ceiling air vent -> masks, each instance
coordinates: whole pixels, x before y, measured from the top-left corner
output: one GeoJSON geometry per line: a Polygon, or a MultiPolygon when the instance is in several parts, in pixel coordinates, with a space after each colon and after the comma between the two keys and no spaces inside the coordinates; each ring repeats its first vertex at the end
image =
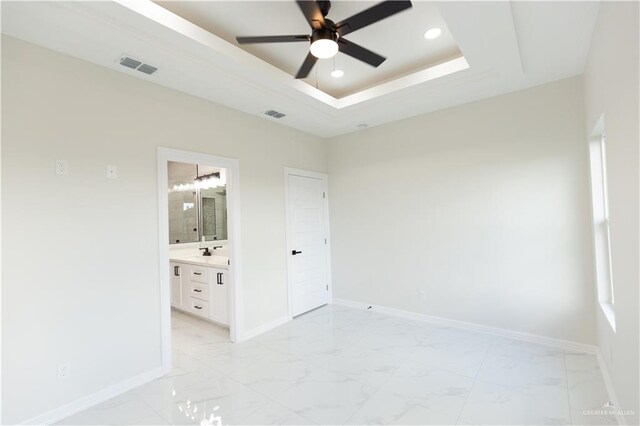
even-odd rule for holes
{"type": "Polygon", "coordinates": [[[273,110],[269,110],[263,113],[266,115],[277,119],[279,119],[286,116],[286,115],[277,111],[273,110]]]}
{"type": "Polygon", "coordinates": [[[148,75],[155,73],[159,68],[146,64],[145,64],[140,61],[127,56],[122,56],[119,60],[120,64],[126,67],[137,70],[148,75]]]}
{"type": "Polygon", "coordinates": [[[137,69],[137,70],[146,74],[150,75],[157,71],[157,67],[154,67],[147,64],[141,64],[137,69]]]}
{"type": "Polygon", "coordinates": [[[120,64],[126,67],[133,69],[135,69],[143,63],[141,62],[129,57],[124,57],[120,59],[120,64]]]}

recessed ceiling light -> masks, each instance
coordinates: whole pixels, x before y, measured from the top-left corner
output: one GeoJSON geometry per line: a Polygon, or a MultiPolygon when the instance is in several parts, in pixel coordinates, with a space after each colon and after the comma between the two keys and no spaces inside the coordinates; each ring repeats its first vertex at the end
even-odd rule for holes
{"type": "Polygon", "coordinates": [[[442,31],[441,29],[436,27],[431,29],[427,30],[424,34],[425,39],[430,40],[436,39],[437,38],[441,35],[442,31]]]}
{"type": "Polygon", "coordinates": [[[339,69],[338,69],[331,71],[331,76],[335,78],[340,78],[344,75],[344,71],[339,69]]]}

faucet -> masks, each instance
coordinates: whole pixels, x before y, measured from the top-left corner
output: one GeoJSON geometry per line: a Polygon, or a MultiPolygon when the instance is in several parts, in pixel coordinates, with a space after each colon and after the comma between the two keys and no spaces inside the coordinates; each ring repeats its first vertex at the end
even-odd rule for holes
{"type": "Polygon", "coordinates": [[[201,255],[206,256],[212,256],[212,253],[209,251],[209,247],[203,247],[205,248],[200,248],[200,250],[204,250],[203,254],[201,255]]]}

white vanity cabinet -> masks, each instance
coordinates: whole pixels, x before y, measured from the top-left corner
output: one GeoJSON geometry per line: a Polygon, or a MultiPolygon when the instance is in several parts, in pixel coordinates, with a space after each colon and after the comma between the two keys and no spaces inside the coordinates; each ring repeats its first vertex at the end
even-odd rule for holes
{"type": "Polygon", "coordinates": [[[180,264],[172,262],[170,262],[171,301],[171,305],[177,307],[182,307],[182,268],[180,264]]]}
{"type": "Polygon", "coordinates": [[[228,311],[227,270],[211,268],[212,277],[211,300],[211,319],[224,324],[228,324],[228,311]]]}
{"type": "Polygon", "coordinates": [[[170,261],[171,285],[171,303],[174,307],[225,325],[229,325],[228,314],[228,302],[227,279],[228,271],[225,269],[176,261],[170,261]]]}

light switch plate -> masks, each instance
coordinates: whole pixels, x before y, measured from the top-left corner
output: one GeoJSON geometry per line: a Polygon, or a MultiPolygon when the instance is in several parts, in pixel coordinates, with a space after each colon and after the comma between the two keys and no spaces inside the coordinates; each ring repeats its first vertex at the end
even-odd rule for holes
{"type": "Polygon", "coordinates": [[[107,168],[107,178],[110,179],[116,179],[117,177],[117,166],[113,165],[108,165],[107,168]]]}

